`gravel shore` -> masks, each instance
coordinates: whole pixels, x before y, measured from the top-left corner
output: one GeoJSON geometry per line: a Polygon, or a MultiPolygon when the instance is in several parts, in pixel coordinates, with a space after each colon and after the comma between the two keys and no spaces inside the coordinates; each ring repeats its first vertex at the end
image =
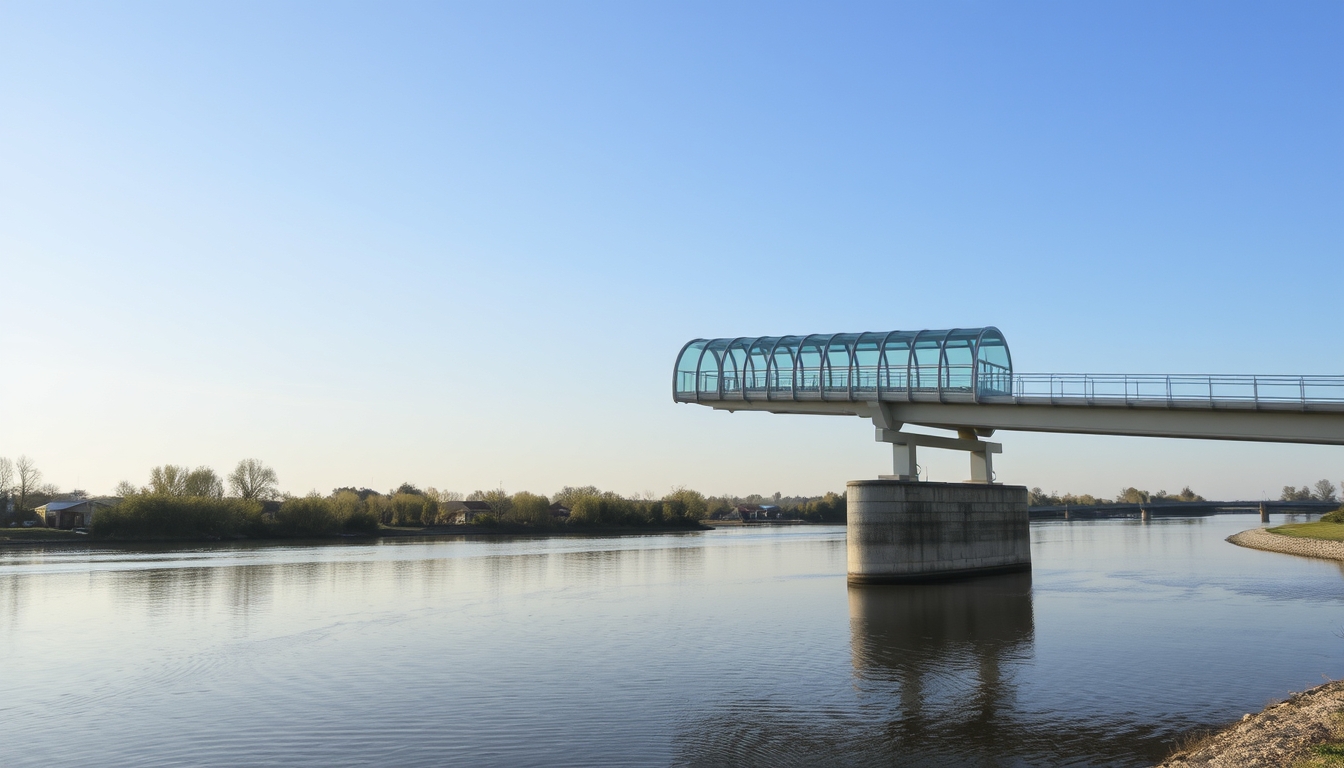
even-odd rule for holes
{"type": "Polygon", "coordinates": [[[1338,737],[1341,725],[1340,714],[1344,707],[1344,681],[1335,681],[1294,695],[1284,702],[1270,706],[1258,714],[1246,714],[1241,721],[1195,746],[1188,751],[1175,754],[1157,768],[1278,768],[1286,766],[1311,755],[1311,747],[1338,737]]]}
{"type": "Polygon", "coordinates": [[[1240,546],[1262,550],[1302,556],[1344,561],[1344,542],[1302,538],[1271,533],[1264,528],[1255,528],[1232,535],[1225,540],[1240,546]]]}

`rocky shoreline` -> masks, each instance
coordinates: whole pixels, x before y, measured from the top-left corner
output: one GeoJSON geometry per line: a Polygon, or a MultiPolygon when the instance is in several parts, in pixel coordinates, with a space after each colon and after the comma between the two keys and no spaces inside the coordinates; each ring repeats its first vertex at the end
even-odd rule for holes
{"type": "Polygon", "coordinates": [[[1255,528],[1229,536],[1226,541],[1244,547],[1287,554],[1326,559],[1344,561],[1344,542],[1294,537],[1272,533],[1262,528],[1255,528]]]}
{"type": "Polygon", "coordinates": [[[1339,739],[1344,731],[1344,681],[1334,681],[1291,696],[1288,700],[1268,707],[1257,715],[1247,714],[1238,723],[1201,741],[1187,750],[1173,755],[1157,768],[1282,768],[1313,756],[1313,747],[1339,739]]]}

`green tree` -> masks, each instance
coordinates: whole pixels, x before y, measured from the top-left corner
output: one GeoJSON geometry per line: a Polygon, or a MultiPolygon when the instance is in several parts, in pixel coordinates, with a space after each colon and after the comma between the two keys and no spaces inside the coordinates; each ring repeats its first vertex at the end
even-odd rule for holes
{"type": "Polygon", "coordinates": [[[188,473],[183,482],[184,495],[218,498],[222,498],[224,494],[223,482],[211,467],[201,466],[188,473]]]}
{"type": "Polygon", "coordinates": [[[1282,491],[1280,500],[1285,501],[1300,501],[1313,500],[1312,492],[1309,487],[1304,486],[1299,489],[1292,486],[1284,486],[1282,491]]]}
{"type": "Polygon", "coordinates": [[[703,494],[683,486],[675,489],[663,497],[663,514],[668,517],[679,517],[694,520],[702,520],[709,516],[709,506],[703,494]]]}
{"type": "Polygon", "coordinates": [[[565,486],[552,497],[552,501],[560,504],[572,510],[575,504],[579,498],[590,496],[600,496],[602,492],[593,485],[579,487],[565,486]]]}
{"type": "Polygon", "coordinates": [[[152,468],[148,487],[151,494],[175,497],[187,496],[186,489],[186,481],[190,471],[187,467],[175,465],[165,465],[152,468]]]}
{"type": "Polygon", "coordinates": [[[483,501],[489,505],[492,513],[497,520],[505,520],[511,508],[512,500],[510,495],[501,487],[490,491],[474,491],[467,500],[483,501]]]}
{"type": "Polygon", "coordinates": [[[299,537],[316,537],[332,535],[340,529],[340,523],[333,509],[331,501],[314,493],[304,497],[287,499],[275,514],[275,525],[279,532],[285,535],[299,537]]]}
{"type": "Polygon", "coordinates": [[[403,493],[399,492],[390,497],[391,525],[402,526],[433,524],[434,513],[438,510],[427,510],[427,506],[432,503],[421,494],[417,493],[403,493]],[[429,522],[425,521],[427,511],[429,511],[429,522]]]}
{"type": "Polygon", "coordinates": [[[1180,501],[1193,502],[1200,502],[1205,501],[1204,497],[1193,492],[1189,485],[1183,487],[1178,497],[1180,501]]]}
{"type": "Polygon", "coordinates": [[[515,522],[530,526],[541,527],[549,527],[552,523],[549,508],[550,503],[547,497],[524,491],[513,495],[510,500],[510,519],[515,522]]]}
{"type": "Polygon", "coordinates": [[[1151,495],[1146,491],[1138,489],[1134,487],[1123,489],[1116,499],[1117,503],[1136,504],[1141,504],[1151,502],[1151,495]]]}

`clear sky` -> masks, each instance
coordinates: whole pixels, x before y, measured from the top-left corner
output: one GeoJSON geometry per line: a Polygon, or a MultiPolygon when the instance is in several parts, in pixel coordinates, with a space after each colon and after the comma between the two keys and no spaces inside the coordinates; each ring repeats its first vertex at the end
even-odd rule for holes
{"type": "MultiPolygon", "coordinates": [[[[671,368],[680,345],[694,337],[997,325],[1007,335],[1018,371],[1344,374],[1344,5],[1338,2],[504,3],[3,3],[0,24],[0,456],[30,455],[57,485],[106,493],[121,479],[144,483],[153,464],[231,466],[245,456],[267,461],[291,493],[351,484],[385,489],[403,481],[461,491],[495,487],[551,493],[567,483],[658,494],[682,484],[712,493],[818,493],[889,470],[889,454],[860,419],[723,413],[671,402],[671,368]]],[[[1187,482],[1208,497],[1275,497],[1281,484],[1344,479],[1344,448],[1001,433],[1000,480],[1112,496],[1125,484],[1174,491],[1187,482]]],[[[932,480],[964,480],[964,454],[923,454],[932,480]]]]}

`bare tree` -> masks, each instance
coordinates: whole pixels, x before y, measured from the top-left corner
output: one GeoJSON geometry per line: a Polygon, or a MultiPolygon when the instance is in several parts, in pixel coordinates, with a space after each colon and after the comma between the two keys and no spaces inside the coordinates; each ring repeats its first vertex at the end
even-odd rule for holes
{"type": "Polygon", "coordinates": [[[278,480],[274,470],[256,459],[243,459],[228,477],[229,489],[239,498],[254,500],[266,500],[278,496],[278,480]]]}
{"type": "Polygon", "coordinates": [[[8,458],[0,457],[0,500],[7,498],[13,489],[13,464],[8,458]]]}
{"type": "Polygon", "coordinates": [[[1315,483],[1312,494],[1313,498],[1319,501],[1337,501],[1335,488],[1332,482],[1326,479],[1322,479],[1315,483]]]}
{"type": "Polygon", "coordinates": [[[125,498],[140,493],[140,489],[129,481],[123,480],[114,488],[113,496],[125,498]]]}
{"type": "Polygon", "coordinates": [[[15,490],[20,498],[17,509],[21,512],[27,512],[27,498],[36,491],[43,475],[36,467],[32,459],[23,454],[15,463],[15,468],[17,472],[17,483],[15,490]]]}

